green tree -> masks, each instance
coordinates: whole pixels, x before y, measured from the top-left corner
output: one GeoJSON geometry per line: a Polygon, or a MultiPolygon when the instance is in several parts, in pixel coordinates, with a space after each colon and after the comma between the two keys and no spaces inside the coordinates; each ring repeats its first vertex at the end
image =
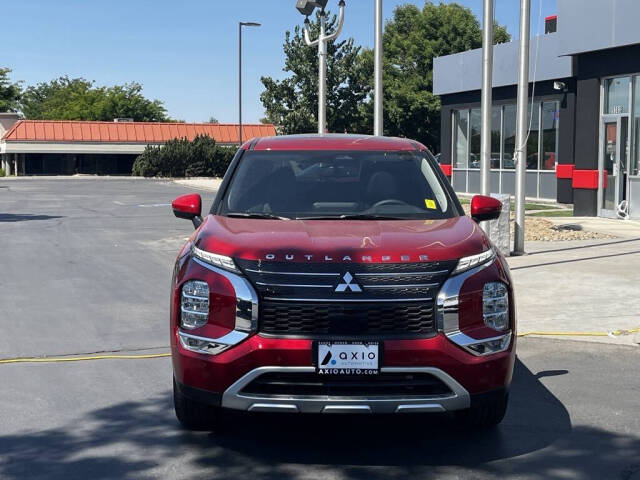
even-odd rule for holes
{"type": "Polygon", "coordinates": [[[167,121],[166,110],[161,102],[157,100],[149,100],[142,95],[142,86],[136,82],[110,87],[95,87],[94,82],[81,78],[71,79],[65,76],[51,81],[28,87],[23,93],[21,101],[22,111],[26,118],[37,119],[62,120],[97,120],[110,121],[116,118],[131,118],[135,121],[167,121]]]}
{"type": "Polygon", "coordinates": [[[19,110],[19,102],[21,95],[21,89],[20,82],[14,83],[9,78],[9,74],[12,70],[8,68],[0,68],[0,112],[15,112],[19,110]]]}
{"type": "MultiPolygon", "coordinates": [[[[433,5],[429,0],[421,9],[414,5],[403,5],[396,8],[392,19],[386,24],[383,38],[384,46],[384,98],[385,134],[412,138],[422,142],[434,151],[439,151],[440,133],[440,99],[433,94],[433,58],[482,47],[482,32],[480,24],[469,8],[454,3],[433,5]]],[[[366,76],[373,81],[373,51],[367,50],[362,53],[362,61],[365,66],[366,76]]],[[[511,40],[505,27],[494,25],[494,43],[503,43],[511,40]]],[[[372,109],[369,104],[368,113],[372,116],[372,109]]]]}
{"type": "MultiPolygon", "coordinates": [[[[310,47],[305,44],[302,29],[296,25],[293,34],[286,32],[283,48],[286,57],[283,71],[289,75],[282,81],[263,76],[261,80],[265,88],[260,97],[266,112],[263,122],[275,124],[282,134],[317,132],[318,75],[318,58],[317,47],[310,47]]],[[[362,130],[365,112],[362,106],[368,97],[370,88],[360,58],[360,47],[354,45],[354,39],[329,42],[327,60],[327,128],[333,132],[357,132],[362,130]]],[[[317,38],[319,31],[319,13],[311,24],[311,38],[317,38]]],[[[332,32],[336,27],[337,17],[328,15],[327,31],[332,32]]]]}

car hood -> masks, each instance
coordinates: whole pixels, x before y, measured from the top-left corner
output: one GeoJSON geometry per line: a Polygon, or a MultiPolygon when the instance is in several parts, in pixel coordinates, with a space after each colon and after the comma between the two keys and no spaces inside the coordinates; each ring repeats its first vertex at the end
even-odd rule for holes
{"type": "Polygon", "coordinates": [[[305,262],[327,262],[388,263],[452,260],[480,253],[490,248],[490,243],[485,234],[473,220],[465,216],[442,220],[281,220],[232,218],[209,215],[195,236],[194,243],[200,249],[236,258],[251,260],[305,262]]]}

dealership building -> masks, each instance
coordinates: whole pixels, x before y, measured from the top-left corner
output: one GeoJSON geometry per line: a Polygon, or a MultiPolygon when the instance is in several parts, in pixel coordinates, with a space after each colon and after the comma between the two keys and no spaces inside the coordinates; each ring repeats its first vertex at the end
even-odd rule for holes
{"type": "MultiPolygon", "coordinates": [[[[558,15],[546,18],[546,34],[531,39],[529,100],[530,130],[527,143],[526,197],[536,199],[547,199],[574,204],[575,216],[595,216],[640,218],[640,45],[640,0],[558,0],[558,15]]],[[[457,192],[476,193],[480,192],[480,156],[482,51],[479,49],[434,59],[434,93],[440,96],[442,105],[441,163],[457,192]]],[[[491,192],[515,194],[514,162],[519,41],[496,45],[494,49],[491,174],[491,192]]]]}
{"type": "MultiPolygon", "coordinates": [[[[7,175],[52,175],[75,174],[101,174],[105,175],[130,174],[134,160],[149,145],[163,145],[166,141],[178,138],[192,139],[198,135],[208,135],[221,145],[231,146],[238,145],[239,135],[239,124],[183,123],[155,123],[124,121],[105,122],[81,121],[20,120],[17,114],[0,112],[0,165],[7,175]]],[[[272,136],[276,134],[275,126],[267,124],[242,124],[242,134],[245,141],[258,136],[272,136]]]]}

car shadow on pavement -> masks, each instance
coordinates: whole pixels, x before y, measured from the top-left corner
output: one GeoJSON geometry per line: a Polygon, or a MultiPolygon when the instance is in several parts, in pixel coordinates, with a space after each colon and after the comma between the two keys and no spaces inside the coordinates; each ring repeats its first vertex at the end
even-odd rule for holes
{"type": "MultiPolygon", "coordinates": [[[[391,477],[410,478],[432,474],[473,472],[474,478],[494,478],[523,474],[530,478],[604,478],[596,474],[599,468],[611,473],[607,478],[631,478],[640,467],[637,460],[640,444],[637,437],[620,435],[590,427],[572,428],[568,412],[560,401],[521,362],[517,360],[509,412],[500,427],[492,431],[471,433],[456,429],[448,418],[386,417],[314,417],[260,415],[240,415],[226,433],[187,432],[180,429],[174,417],[169,393],[140,402],[126,402],[89,412],[80,419],[61,427],[40,431],[0,435],[0,479],[57,478],[125,479],[194,477],[207,478],[296,479],[320,476],[353,479],[374,479],[391,477]]],[[[558,370],[536,374],[541,377],[566,374],[558,370]]]]}
{"type": "Polygon", "coordinates": [[[23,221],[44,220],[48,220],[53,219],[62,218],[62,216],[52,215],[24,214],[12,214],[0,213],[0,223],[5,222],[19,222],[23,221]]]}

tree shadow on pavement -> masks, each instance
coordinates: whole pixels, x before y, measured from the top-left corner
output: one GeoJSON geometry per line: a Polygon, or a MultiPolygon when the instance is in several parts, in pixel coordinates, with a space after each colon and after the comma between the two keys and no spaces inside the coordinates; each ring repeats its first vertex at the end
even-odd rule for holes
{"type": "Polygon", "coordinates": [[[374,479],[391,477],[415,478],[429,474],[463,476],[473,472],[474,477],[494,478],[523,474],[530,478],[631,478],[639,467],[640,438],[588,427],[572,428],[568,412],[563,405],[521,362],[517,360],[510,407],[505,421],[495,431],[470,433],[456,429],[448,418],[404,416],[376,417],[241,415],[234,419],[231,429],[223,433],[187,432],[180,429],[174,417],[169,393],[141,402],[126,402],[90,412],[73,424],[42,431],[0,435],[0,477],[11,479],[36,478],[61,478],[122,479],[203,477],[208,478],[294,479],[321,476],[326,477],[374,479]],[[611,475],[599,476],[600,471],[611,475]]]}

